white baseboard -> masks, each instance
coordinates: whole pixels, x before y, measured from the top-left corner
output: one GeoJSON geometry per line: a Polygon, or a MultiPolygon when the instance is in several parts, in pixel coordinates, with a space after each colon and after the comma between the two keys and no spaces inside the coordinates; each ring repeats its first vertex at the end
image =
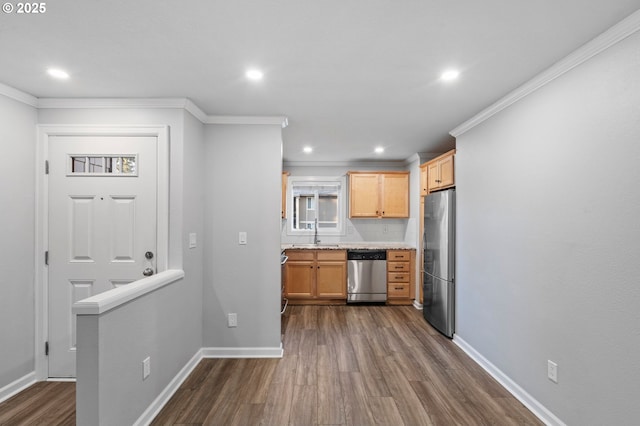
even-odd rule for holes
{"type": "Polygon", "coordinates": [[[21,391],[32,385],[36,382],[36,376],[34,371],[28,374],[1,388],[0,389],[0,403],[10,398],[21,391]]]}
{"type": "Polygon", "coordinates": [[[144,426],[149,425],[186,379],[202,359],[202,349],[199,349],[189,361],[178,373],[152,403],[136,421],[133,425],[137,426],[144,426]]]}
{"type": "Polygon", "coordinates": [[[508,391],[544,423],[550,426],[567,426],[560,419],[523,389],[514,381],[494,365],[464,340],[456,334],[452,341],[459,347],[508,391]]]}
{"type": "Polygon", "coordinates": [[[281,343],[280,347],[254,347],[248,348],[226,347],[211,347],[202,349],[203,358],[283,358],[283,348],[281,343]]]}
{"type": "Polygon", "coordinates": [[[418,310],[423,310],[423,304],[420,303],[416,300],[414,300],[413,303],[414,308],[418,310]]]}

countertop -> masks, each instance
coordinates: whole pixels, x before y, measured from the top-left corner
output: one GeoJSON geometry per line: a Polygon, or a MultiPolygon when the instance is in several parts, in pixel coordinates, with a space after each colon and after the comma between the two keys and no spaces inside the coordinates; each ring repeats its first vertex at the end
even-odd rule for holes
{"type": "Polygon", "coordinates": [[[396,250],[411,250],[416,248],[406,243],[380,242],[345,242],[343,243],[321,243],[317,244],[303,243],[288,243],[280,245],[282,250],[295,249],[333,250],[356,249],[373,249],[396,250]]]}

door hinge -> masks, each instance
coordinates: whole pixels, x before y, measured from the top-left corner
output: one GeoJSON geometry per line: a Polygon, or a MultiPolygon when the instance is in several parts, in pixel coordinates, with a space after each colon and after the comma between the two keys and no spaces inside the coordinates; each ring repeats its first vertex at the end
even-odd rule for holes
{"type": "Polygon", "coordinates": [[[45,356],[48,356],[49,354],[49,343],[47,340],[45,343],[45,356]]]}
{"type": "Polygon", "coordinates": [[[49,252],[47,251],[45,251],[44,262],[45,260],[45,265],[49,266],[49,252]]]}
{"type": "Polygon", "coordinates": [[[49,164],[48,160],[45,160],[45,174],[49,175],[49,164]]]}

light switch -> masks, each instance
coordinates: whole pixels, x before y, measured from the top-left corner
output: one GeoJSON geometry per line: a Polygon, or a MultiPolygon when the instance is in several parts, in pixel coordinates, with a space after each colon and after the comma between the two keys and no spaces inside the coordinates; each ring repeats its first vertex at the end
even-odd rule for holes
{"type": "Polygon", "coordinates": [[[189,248],[192,249],[197,247],[197,240],[196,233],[190,233],[189,236],[189,248]]]}
{"type": "Polygon", "coordinates": [[[239,244],[242,245],[246,245],[247,243],[247,232],[239,232],[239,244]]]}

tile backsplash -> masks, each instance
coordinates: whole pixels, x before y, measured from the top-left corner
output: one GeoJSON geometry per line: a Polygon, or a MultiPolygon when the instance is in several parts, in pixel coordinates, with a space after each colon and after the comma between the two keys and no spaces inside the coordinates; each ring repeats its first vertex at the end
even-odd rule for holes
{"type": "MultiPolygon", "coordinates": [[[[413,221],[409,219],[346,219],[346,231],[345,235],[335,236],[329,236],[325,235],[319,236],[324,244],[329,243],[370,242],[405,242],[410,243],[413,241],[407,241],[407,235],[411,235],[411,230],[413,221]]],[[[281,230],[281,243],[286,244],[291,244],[296,243],[301,244],[313,242],[313,235],[297,236],[287,235],[287,220],[283,218],[281,230]]]]}

